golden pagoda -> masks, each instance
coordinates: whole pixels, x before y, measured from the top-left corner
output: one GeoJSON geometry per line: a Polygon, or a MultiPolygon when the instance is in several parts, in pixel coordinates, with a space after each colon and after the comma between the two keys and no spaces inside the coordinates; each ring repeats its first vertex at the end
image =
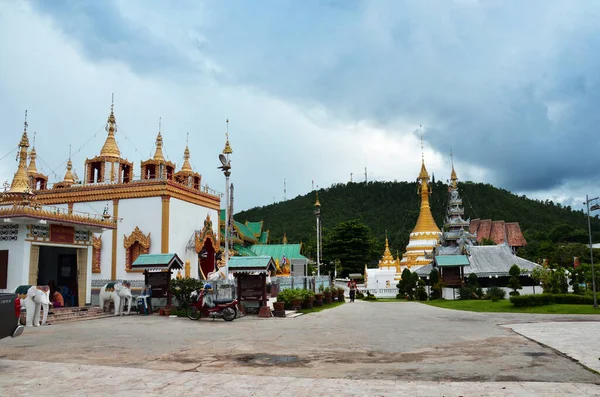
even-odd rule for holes
{"type": "Polygon", "coordinates": [[[429,186],[429,176],[423,159],[420,173],[418,179],[418,193],[421,197],[421,203],[419,216],[415,227],[410,235],[409,242],[401,261],[401,265],[410,268],[414,266],[421,267],[431,263],[433,249],[438,244],[441,233],[433,218],[429,203],[429,197],[431,194],[431,189],[429,186]]]}
{"type": "Polygon", "coordinates": [[[7,192],[12,194],[19,193],[30,193],[29,178],[27,171],[27,162],[29,142],[27,131],[28,124],[27,121],[27,112],[26,110],[25,115],[24,129],[21,140],[19,144],[19,151],[18,155],[19,163],[18,168],[14,175],[10,188],[7,192]]]}
{"type": "Polygon", "coordinates": [[[389,247],[389,243],[386,235],[385,248],[385,249],[382,257],[379,262],[379,268],[388,267],[395,267],[397,272],[401,271],[400,270],[400,264],[398,260],[394,258],[390,251],[389,247]]]}

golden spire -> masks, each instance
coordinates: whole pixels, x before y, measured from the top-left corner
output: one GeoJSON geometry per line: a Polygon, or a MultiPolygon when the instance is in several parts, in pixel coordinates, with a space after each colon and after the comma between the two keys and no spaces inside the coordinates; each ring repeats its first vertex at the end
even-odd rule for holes
{"type": "Polygon", "coordinates": [[[165,160],[162,151],[163,141],[161,133],[161,118],[159,118],[159,131],[156,140],[156,149],[154,157],[154,160],[163,161],[165,160]]]}
{"type": "Polygon", "coordinates": [[[186,139],[186,147],[184,151],[184,162],[182,166],[182,171],[192,172],[193,171],[189,161],[190,157],[190,152],[188,144],[189,134],[188,132],[186,139]]]}
{"type": "Polygon", "coordinates": [[[35,138],[36,134],[34,131],[34,135],[32,148],[29,154],[30,162],[27,169],[27,173],[29,176],[33,176],[37,173],[36,160],[37,154],[36,156],[35,143],[35,138]]]}
{"type": "Polygon", "coordinates": [[[120,151],[116,142],[115,138],[115,134],[117,130],[115,117],[114,114],[114,93],[112,96],[111,111],[105,128],[108,133],[107,138],[102,148],[100,155],[104,157],[120,158],[120,151]]]}
{"type": "Polygon", "coordinates": [[[452,149],[451,151],[451,160],[452,166],[451,177],[452,185],[451,183],[452,188],[457,188],[457,180],[458,180],[454,167],[452,149]]]}
{"type": "Polygon", "coordinates": [[[386,232],[386,238],[384,254],[379,262],[379,267],[388,266],[396,266],[396,261],[390,251],[389,246],[387,234],[387,230],[386,232]]]}
{"type": "Polygon", "coordinates": [[[73,183],[75,182],[74,175],[73,177],[72,170],[71,151],[71,145],[69,145],[69,158],[67,164],[67,171],[64,178],[64,182],[73,183]]]}
{"type": "Polygon", "coordinates": [[[287,237],[285,231],[284,234],[282,242],[283,244],[287,244],[288,242],[287,237]]]}
{"type": "Polygon", "coordinates": [[[228,136],[228,118],[226,121],[226,143],[225,147],[223,151],[223,154],[230,154],[232,153],[232,149],[229,143],[228,136]]]}
{"type": "Polygon", "coordinates": [[[319,201],[318,194],[318,192],[316,192],[316,201],[314,205],[316,207],[320,207],[321,205],[319,201]]]}
{"type": "Polygon", "coordinates": [[[27,111],[25,111],[24,131],[21,140],[19,144],[20,149],[18,155],[19,163],[18,168],[13,178],[10,189],[7,193],[23,193],[29,191],[29,182],[27,173],[26,169],[27,165],[27,149],[29,146],[29,142],[27,134],[27,129],[28,125],[27,120],[27,111]]]}
{"type": "Polygon", "coordinates": [[[430,189],[428,185],[429,177],[423,160],[421,171],[419,175],[419,182],[420,184],[419,193],[421,197],[421,203],[419,216],[415,227],[412,233],[439,233],[440,231],[435,222],[432,215],[429,202],[429,197],[431,193],[430,189]]]}

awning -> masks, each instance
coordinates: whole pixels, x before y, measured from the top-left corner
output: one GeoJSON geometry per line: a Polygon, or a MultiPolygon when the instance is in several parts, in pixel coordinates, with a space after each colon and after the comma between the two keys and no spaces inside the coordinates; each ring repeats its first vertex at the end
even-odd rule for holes
{"type": "Polygon", "coordinates": [[[276,267],[272,257],[270,256],[248,256],[244,257],[240,256],[236,256],[229,258],[228,268],[231,273],[267,273],[271,271],[276,271],[276,267]]]}
{"type": "Polygon", "coordinates": [[[177,256],[179,255],[172,253],[174,254],[143,254],[139,255],[132,265],[132,268],[137,269],[143,269],[151,272],[166,271],[173,269],[183,269],[183,261],[177,256]]]}
{"type": "Polygon", "coordinates": [[[434,259],[438,267],[452,267],[469,266],[470,264],[468,257],[465,255],[438,255],[434,259]]]}

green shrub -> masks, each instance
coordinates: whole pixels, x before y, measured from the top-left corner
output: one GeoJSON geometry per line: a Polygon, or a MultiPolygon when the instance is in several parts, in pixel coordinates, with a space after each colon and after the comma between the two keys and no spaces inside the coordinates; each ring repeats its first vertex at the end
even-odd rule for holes
{"type": "Polygon", "coordinates": [[[487,289],[485,296],[485,298],[494,301],[505,299],[506,294],[505,290],[501,288],[496,286],[492,286],[487,289]]]}
{"type": "Polygon", "coordinates": [[[178,306],[177,307],[184,310],[188,308],[190,303],[190,295],[194,290],[203,288],[203,281],[194,278],[186,277],[179,279],[172,279],[170,283],[170,291],[177,301],[178,306]]]}
{"type": "Polygon", "coordinates": [[[364,299],[365,297],[364,293],[360,292],[362,291],[357,291],[356,294],[356,298],[359,299],[364,299]]]}
{"type": "Polygon", "coordinates": [[[515,296],[511,296],[510,300],[513,305],[517,307],[523,307],[547,305],[554,303],[561,304],[593,304],[593,297],[585,295],[569,294],[549,294],[545,293],[543,294],[515,296]]]}
{"type": "Polygon", "coordinates": [[[425,287],[425,282],[421,279],[420,278],[417,284],[418,285],[416,291],[417,299],[420,301],[426,301],[428,297],[425,287]]]}

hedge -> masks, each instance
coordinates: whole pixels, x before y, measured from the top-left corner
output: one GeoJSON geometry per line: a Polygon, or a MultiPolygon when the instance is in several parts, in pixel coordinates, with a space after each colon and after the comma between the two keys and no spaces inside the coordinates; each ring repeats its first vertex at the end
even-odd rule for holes
{"type": "Polygon", "coordinates": [[[547,305],[555,303],[560,304],[593,304],[593,297],[589,296],[572,294],[550,294],[542,293],[544,294],[531,295],[511,296],[510,300],[513,305],[519,307],[536,306],[547,305]]]}

